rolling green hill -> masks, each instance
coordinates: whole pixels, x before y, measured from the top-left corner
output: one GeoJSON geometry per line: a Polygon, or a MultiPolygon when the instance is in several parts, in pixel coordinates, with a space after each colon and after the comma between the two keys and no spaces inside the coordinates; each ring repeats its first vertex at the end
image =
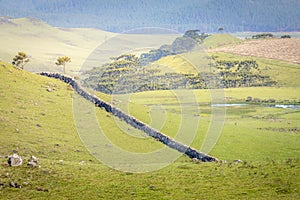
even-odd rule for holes
{"type": "Polygon", "coordinates": [[[162,70],[162,71],[182,73],[191,73],[193,74],[201,72],[206,72],[211,71],[209,67],[211,63],[210,56],[208,50],[221,46],[232,45],[241,43],[243,40],[237,38],[231,35],[227,34],[214,34],[204,39],[203,43],[199,46],[198,46],[192,51],[186,53],[164,57],[159,60],[152,63],[152,67],[153,66],[162,70]]]}
{"type": "Polygon", "coordinates": [[[205,39],[203,44],[204,48],[209,49],[221,46],[230,45],[238,44],[242,42],[244,40],[239,39],[236,37],[230,34],[215,34],[205,39]]]}
{"type": "MultiPolygon", "coordinates": [[[[233,107],[228,110],[222,135],[212,154],[221,159],[228,159],[227,163],[194,163],[184,156],[169,166],[158,171],[138,174],[117,171],[102,164],[93,157],[85,148],[76,132],[72,111],[72,100],[73,92],[68,85],[57,80],[43,77],[16,69],[10,65],[0,62],[0,69],[0,117],[0,157],[1,162],[0,171],[0,199],[45,199],[86,199],[203,199],[231,199],[235,198],[272,199],[276,198],[289,199],[296,199],[300,196],[299,185],[300,175],[299,146],[299,111],[263,107],[255,105],[251,107],[233,107]],[[40,167],[29,168],[24,165],[20,167],[10,167],[4,164],[7,160],[6,155],[12,154],[14,150],[26,160],[32,155],[38,157],[40,167]],[[18,183],[22,188],[15,188],[8,186],[11,181],[18,183]],[[233,159],[241,159],[245,162],[234,164],[233,159]]],[[[129,98],[129,113],[170,135],[175,133],[174,121],[180,120],[180,108],[175,104],[179,99],[170,91],[154,91],[135,94],[129,98]],[[155,105],[160,105],[165,108],[167,120],[163,125],[154,119],[160,112],[155,111],[155,105]]],[[[107,135],[115,144],[130,151],[146,152],[161,148],[161,144],[149,138],[133,137],[124,133],[115,120],[103,110],[97,109],[95,113],[101,126],[107,135]]],[[[242,89],[228,90],[228,97],[233,101],[243,101],[247,94],[259,98],[274,98],[278,101],[289,99],[297,99],[299,95],[296,88],[263,88],[260,93],[255,87],[246,91],[242,89]],[[290,95],[286,97],[282,91],[290,95]]],[[[199,148],[209,124],[209,120],[211,116],[209,91],[203,90],[195,91],[201,110],[201,123],[199,127],[198,134],[192,146],[199,148]]],[[[127,109],[125,102],[129,95],[119,95],[112,97],[101,94],[107,101],[111,98],[116,106],[127,109]]],[[[185,99],[186,103],[184,110],[188,114],[192,112],[189,103],[193,103],[193,99],[185,99]]],[[[123,123],[122,127],[126,129],[130,128],[123,123]]],[[[142,133],[136,132],[136,137],[142,133]]]]}

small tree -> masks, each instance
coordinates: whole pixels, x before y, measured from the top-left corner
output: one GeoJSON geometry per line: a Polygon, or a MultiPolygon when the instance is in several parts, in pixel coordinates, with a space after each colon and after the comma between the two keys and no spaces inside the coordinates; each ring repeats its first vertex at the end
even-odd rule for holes
{"type": "Polygon", "coordinates": [[[289,35],[282,35],[281,38],[291,38],[291,36],[289,35]]]}
{"type": "Polygon", "coordinates": [[[26,64],[29,62],[29,58],[27,54],[23,52],[18,52],[18,53],[13,59],[12,64],[17,67],[21,69],[24,69],[25,64],[26,64]]]}
{"type": "Polygon", "coordinates": [[[218,32],[223,32],[224,30],[224,28],[223,27],[219,27],[218,30],[218,32]]]}
{"type": "Polygon", "coordinates": [[[65,70],[66,63],[70,63],[71,62],[71,58],[67,57],[68,56],[64,56],[62,57],[58,57],[58,58],[55,64],[58,66],[62,65],[63,67],[63,69],[64,75],[66,71],[65,70]]]}

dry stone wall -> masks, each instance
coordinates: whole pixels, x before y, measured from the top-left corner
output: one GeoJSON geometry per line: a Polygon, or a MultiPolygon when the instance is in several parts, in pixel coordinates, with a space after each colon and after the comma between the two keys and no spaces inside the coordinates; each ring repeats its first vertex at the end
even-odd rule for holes
{"type": "Polygon", "coordinates": [[[98,107],[103,108],[108,112],[112,114],[125,122],[133,127],[142,131],[157,140],[171,148],[183,153],[192,159],[196,159],[200,160],[204,162],[212,162],[217,161],[217,159],[194,149],[178,142],[162,133],[146,124],[122,111],[119,109],[114,107],[109,103],[102,100],[96,96],[91,94],[86,90],[73,78],[69,76],[64,75],[57,73],[41,72],[40,75],[58,79],[67,83],[71,85],[76,92],[84,98],[96,105],[98,107]]]}

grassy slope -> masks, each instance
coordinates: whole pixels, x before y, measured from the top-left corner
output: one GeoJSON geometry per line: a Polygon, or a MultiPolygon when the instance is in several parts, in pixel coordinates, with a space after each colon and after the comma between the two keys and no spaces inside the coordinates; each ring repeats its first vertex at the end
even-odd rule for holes
{"type": "Polygon", "coordinates": [[[215,34],[205,39],[203,45],[205,48],[209,49],[221,46],[227,45],[231,45],[238,44],[242,42],[242,40],[232,35],[228,34],[215,34]]]}
{"type": "Polygon", "coordinates": [[[172,56],[167,56],[162,58],[155,62],[151,64],[151,66],[161,70],[164,72],[175,72],[179,73],[183,72],[188,73],[197,73],[196,69],[188,61],[184,56],[180,55],[170,55],[172,56]]]}
{"type": "Polygon", "coordinates": [[[277,86],[284,87],[299,87],[300,85],[300,75],[299,73],[300,65],[287,62],[288,61],[282,61],[271,59],[249,56],[242,56],[219,52],[212,52],[211,54],[218,57],[217,59],[224,60],[247,60],[251,59],[256,60],[260,68],[262,74],[270,76],[272,79],[278,82],[277,86]]]}
{"type": "Polygon", "coordinates": [[[25,51],[28,55],[32,57],[31,62],[26,67],[27,70],[35,71],[44,70],[52,70],[53,67],[57,72],[59,69],[54,63],[57,57],[62,55],[66,55],[72,57],[72,66],[71,70],[79,70],[81,65],[92,50],[102,43],[105,38],[113,36],[113,34],[111,33],[93,29],[61,29],[53,27],[41,21],[34,19],[20,18],[11,20],[11,23],[2,23],[0,32],[1,48],[0,54],[5,57],[0,58],[5,61],[10,62],[13,56],[19,51],[25,51]]]}
{"type": "Polygon", "coordinates": [[[153,66],[164,71],[182,73],[196,73],[205,71],[209,71],[209,63],[210,65],[209,55],[206,50],[220,46],[229,45],[239,44],[243,41],[231,35],[227,34],[215,34],[205,39],[203,44],[195,49],[194,51],[182,54],[164,57],[153,63],[152,66],[153,66]]]}
{"type": "MultiPolygon", "coordinates": [[[[1,81],[0,88],[1,101],[0,108],[1,116],[0,147],[0,156],[11,154],[13,150],[17,150],[25,159],[32,155],[37,156],[40,160],[41,168],[30,169],[25,166],[19,167],[8,167],[1,164],[0,171],[0,183],[4,185],[0,189],[0,199],[27,199],[31,198],[40,199],[48,198],[53,199],[133,199],[192,199],[251,198],[272,199],[276,198],[291,199],[299,198],[299,174],[300,167],[299,156],[294,155],[294,159],[285,161],[289,153],[279,156],[277,161],[270,159],[262,162],[250,161],[237,165],[230,162],[226,164],[207,163],[198,165],[183,157],[171,165],[159,171],[142,174],[134,174],[115,171],[103,165],[97,161],[89,154],[80,141],[73,124],[71,92],[67,85],[59,81],[17,70],[8,65],[1,63],[0,68],[1,81]],[[9,181],[15,181],[22,185],[22,189],[10,188],[8,185],[9,181]],[[54,88],[53,92],[46,92],[46,86],[54,88]],[[48,191],[38,191],[37,187],[48,191]],[[79,163],[84,160],[84,164],[79,163]]],[[[103,110],[97,110],[97,114],[102,121],[111,124],[111,134],[119,130],[103,110]]],[[[223,147],[234,150],[235,148],[224,142],[223,147]]],[[[268,132],[265,136],[273,134],[268,132]]],[[[2,157],[2,163],[6,160],[2,157]]]]}

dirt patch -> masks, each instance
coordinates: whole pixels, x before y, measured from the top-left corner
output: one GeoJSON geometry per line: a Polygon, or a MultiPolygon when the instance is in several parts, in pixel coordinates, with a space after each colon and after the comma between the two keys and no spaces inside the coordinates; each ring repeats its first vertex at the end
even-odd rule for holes
{"type": "Polygon", "coordinates": [[[268,58],[287,61],[297,64],[300,64],[300,38],[291,38],[283,39],[276,38],[272,39],[262,39],[246,41],[240,44],[222,47],[211,50],[211,51],[231,53],[240,55],[251,56],[255,56],[268,58]]]}

